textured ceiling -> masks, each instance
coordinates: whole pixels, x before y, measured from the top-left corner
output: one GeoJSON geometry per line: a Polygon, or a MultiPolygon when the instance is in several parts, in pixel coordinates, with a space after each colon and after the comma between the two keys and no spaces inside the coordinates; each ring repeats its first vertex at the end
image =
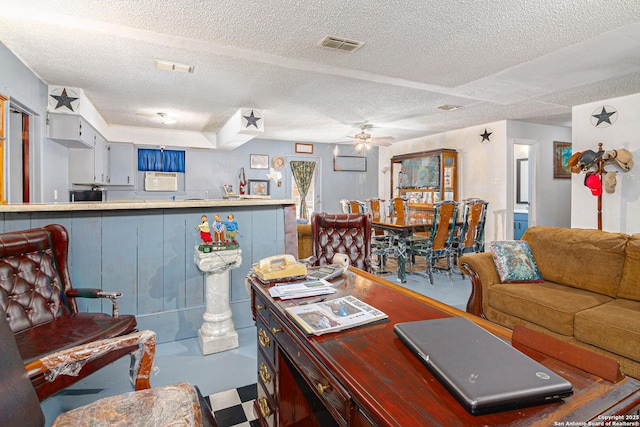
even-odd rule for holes
{"type": "Polygon", "coordinates": [[[567,125],[574,105],[640,92],[640,2],[636,0],[610,0],[606,2],[587,2],[583,0],[421,1],[373,2],[369,0],[306,2],[298,0],[257,1],[153,0],[126,1],[110,0],[0,0],[0,40],[48,84],[81,88],[110,125],[158,127],[148,117],[163,111],[179,121],[162,127],[201,132],[217,132],[239,108],[264,109],[264,138],[319,142],[341,142],[358,132],[360,124],[371,124],[373,137],[392,137],[398,141],[503,119],[567,125]],[[364,46],[351,53],[330,50],[317,45],[326,34],[364,42],[364,46]],[[194,74],[166,72],[153,67],[155,58],[195,66],[194,74]],[[446,112],[436,108],[443,104],[462,105],[461,109],[446,112]]]}

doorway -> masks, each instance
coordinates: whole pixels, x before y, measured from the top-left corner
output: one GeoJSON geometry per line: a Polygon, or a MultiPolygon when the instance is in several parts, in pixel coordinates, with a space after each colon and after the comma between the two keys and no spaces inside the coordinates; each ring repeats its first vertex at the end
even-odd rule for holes
{"type": "Polygon", "coordinates": [[[519,239],[528,227],[536,224],[536,156],[537,140],[514,139],[512,144],[511,167],[511,176],[508,203],[508,214],[506,218],[513,227],[508,227],[507,238],[509,238],[509,230],[513,233],[511,238],[515,239],[519,239]]]}
{"type": "Polygon", "coordinates": [[[5,162],[6,140],[7,142],[6,132],[7,128],[6,124],[5,109],[5,105],[8,101],[7,97],[1,94],[0,95],[0,204],[7,204],[6,193],[6,179],[5,170],[6,172],[5,162]]]}
{"type": "MultiPolygon", "coordinates": [[[[321,194],[322,196],[321,187],[322,182],[321,175],[321,157],[297,156],[287,156],[287,165],[291,161],[296,161],[315,162],[313,177],[306,197],[306,202],[309,218],[309,220],[314,212],[321,212],[321,194]]],[[[296,218],[301,218],[300,209],[300,195],[289,165],[288,172],[287,187],[286,191],[296,202],[296,218]]]]}
{"type": "Polygon", "coordinates": [[[12,104],[9,109],[9,116],[8,137],[6,149],[6,161],[3,166],[6,171],[7,182],[6,189],[6,200],[10,203],[29,203],[31,191],[30,180],[30,116],[27,112],[12,104]]]}

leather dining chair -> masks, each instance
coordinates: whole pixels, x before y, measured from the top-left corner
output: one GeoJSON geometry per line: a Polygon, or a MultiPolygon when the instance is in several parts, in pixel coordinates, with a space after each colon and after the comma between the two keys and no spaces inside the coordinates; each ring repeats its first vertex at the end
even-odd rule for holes
{"type": "Polygon", "coordinates": [[[359,213],[347,214],[314,213],[311,218],[313,253],[309,265],[319,266],[332,264],[334,254],[339,253],[345,254],[349,257],[350,265],[371,273],[371,246],[372,224],[371,214],[365,214],[359,213]]]}

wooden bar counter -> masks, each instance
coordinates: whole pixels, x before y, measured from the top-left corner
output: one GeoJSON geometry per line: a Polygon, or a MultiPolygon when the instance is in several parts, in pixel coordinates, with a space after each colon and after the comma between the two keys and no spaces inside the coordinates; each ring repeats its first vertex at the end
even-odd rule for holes
{"type": "Polygon", "coordinates": [[[253,277],[251,281],[254,316],[256,320],[258,337],[258,398],[255,405],[262,426],[448,426],[521,426],[586,425],[601,425],[616,415],[633,422],[633,418],[625,418],[625,414],[637,410],[640,400],[640,381],[630,378],[623,378],[616,382],[611,382],[541,352],[522,346],[517,348],[573,383],[575,393],[562,401],[536,406],[483,415],[473,415],[466,411],[447,390],[395,336],[392,328],[396,323],[451,316],[464,316],[509,342],[512,337],[511,331],[358,270],[352,269],[334,282],[338,291],[328,300],[350,294],[388,314],[389,322],[366,325],[335,333],[308,337],[285,313],[285,307],[301,302],[294,300],[283,301],[270,298],[267,287],[253,277]]]}
{"type": "MultiPolygon", "coordinates": [[[[205,276],[194,263],[194,248],[202,242],[195,226],[201,224],[201,215],[207,215],[210,222],[217,213],[223,220],[232,213],[239,226],[238,242],[242,251],[242,266],[232,271],[230,279],[230,302],[236,329],[253,326],[249,296],[244,285],[244,279],[255,261],[275,253],[297,253],[297,236],[294,199],[197,200],[131,200],[45,204],[18,204],[0,205],[0,232],[25,230],[55,223],[63,226],[69,231],[69,267],[75,286],[123,292],[119,302],[121,314],[135,314],[140,329],[150,329],[156,331],[158,343],[196,337],[205,309],[205,276]]],[[[111,313],[111,304],[94,299],[82,302],[82,311],[111,313]]]]}

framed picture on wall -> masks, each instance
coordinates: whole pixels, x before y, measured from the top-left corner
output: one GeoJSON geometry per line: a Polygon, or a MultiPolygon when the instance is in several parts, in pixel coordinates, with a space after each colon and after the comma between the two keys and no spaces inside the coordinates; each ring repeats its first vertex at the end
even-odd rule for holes
{"type": "Polygon", "coordinates": [[[572,154],[572,144],[567,142],[554,141],[553,154],[554,158],[553,161],[554,179],[569,179],[571,176],[571,171],[569,166],[568,161],[572,154]]]}
{"type": "Polygon", "coordinates": [[[264,196],[269,195],[269,180],[248,180],[249,195],[257,195],[264,196]]]}
{"type": "Polygon", "coordinates": [[[251,154],[250,157],[250,168],[253,169],[269,169],[269,155],[251,154]]]}
{"type": "Polygon", "coordinates": [[[309,154],[313,154],[314,148],[313,144],[297,143],[295,145],[295,151],[296,153],[309,154]]]}

